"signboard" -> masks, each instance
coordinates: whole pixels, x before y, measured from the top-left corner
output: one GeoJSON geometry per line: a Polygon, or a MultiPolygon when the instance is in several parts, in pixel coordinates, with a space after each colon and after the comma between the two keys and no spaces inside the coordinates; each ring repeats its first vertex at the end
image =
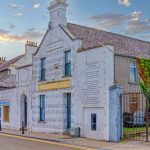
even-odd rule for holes
{"type": "Polygon", "coordinates": [[[0,106],[9,105],[10,105],[10,102],[6,100],[0,100],[0,106]]]}

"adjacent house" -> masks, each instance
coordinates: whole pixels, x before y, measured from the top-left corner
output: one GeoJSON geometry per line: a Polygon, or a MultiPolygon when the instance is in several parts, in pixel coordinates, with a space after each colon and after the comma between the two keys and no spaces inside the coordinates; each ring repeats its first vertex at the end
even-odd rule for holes
{"type": "MultiPolygon", "coordinates": [[[[4,63],[0,66],[0,77],[1,75],[0,82],[0,110],[1,114],[0,118],[2,123],[2,128],[8,128],[20,130],[22,127],[22,123],[23,121],[23,126],[27,128],[27,125],[31,124],[30,119],[31,109],[31,93],[32,73],[32,54],[36,51],[37,47],[37,43],[27,41],[25,48],[25,54],[19,56],[11,60],[4,63]]],[[[30,127],[29,130],[31,130],[30,127]]]]}
{"type": "Polygon", "coordinates": [[[16,106],[17,108],[15,101],[16,103],[16,71],[14,66],[12,65],[21,59],[24,56],[22,55],[21,55],[9,61],[4,61],[0,66],[0,119],[2,123],[2,127],[5,128],[15,128],[16,125],[15,116],[14,114],[16,114],[16,106]]]}
{"type": "MultiPolygon", "coordinates": [[[[36,43],[31,42],[27,42],[25,54],[19,57],[19,59],[13,63],[7,62],[7,64],[14,64],[6,66],[7,74],[3,77],[7,77],[9,71],[14,78],[15,79],[10,79],[12,88],[3,87],[0,92],[0,103],[8,103],[7,106],[13,103],[13,105],[10,112],[8,106],[5,111],[2,110],[2,119],[9,111],[9,116],[13,116],[13,120],[9,121],[11,125],[6,127],[11,128],[20,129],[22,125],[26,127],[27,130],[34,132],[59,133],[69,133],[70,129],[79,129],[80,135],[82,137],[101,140],[110,140],[111,132],[116,133],[112,128],[118,125],[113,120],[112,112],[118,114],[117,110],[111,108],[112,102],[110,92],[110,88],[115,85],[119,85],[123,86],[125,92],[139,90],[137,68],[135,60],[136,57],[150,57],[150,43],[116,34],[83,26],[70,23],[67,22],[66,13],[66,9],[68,5],[65,0],[53,0],[49,5],[50,19],[49,26],[38,48],[36,43]],[[6,101],[13,97],[10,104],[8,100],[6,101]]],[[[2,122],[3,128],[5,121],[3,118],[2,122]]],[[[7,83],[1,79],[2,84],[7,83]]],[[[136,104],[134,109],[139,109],[136,104]]],[[[4,63],[0,67],[0,68],[4,68],[4,63]]],[[[138,102],[136,98],[134,98],[134,102],[138,102]]],[[[6,120],[8,120],[8,116],[7,114],[6,120]]]]}

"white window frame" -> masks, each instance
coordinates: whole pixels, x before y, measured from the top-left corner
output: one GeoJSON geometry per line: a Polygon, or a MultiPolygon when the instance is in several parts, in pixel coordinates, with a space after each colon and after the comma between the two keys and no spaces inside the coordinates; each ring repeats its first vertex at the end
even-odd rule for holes
{"type": "Polygon", "coordinates": [[[130,79],[130,83],[138,83],[138,75],[137,66],[136,62],[131,60],[129,66],[130,79]],[[131,70],[133,69],[134,70],[134,81],[132,78],[132,74],[133,72],[131,70]]]}

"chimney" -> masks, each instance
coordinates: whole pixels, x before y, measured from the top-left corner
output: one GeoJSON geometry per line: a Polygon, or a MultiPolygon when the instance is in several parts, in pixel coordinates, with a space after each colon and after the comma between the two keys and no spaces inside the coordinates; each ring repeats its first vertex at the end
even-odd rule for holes
{"type": "Polygon", "coordinates": [[[66,0],[52,0],[54,1],[50,2],[50,6],[48,7],[50,14],[50,21],[49,26],[50,28],[54,28],[58,26],[59,24],[66,25],[67,25],[66,10],[66,9],[68,5],[66,2],[66,0]]]}
{"type": "Polygon", "coordinates": [[[27,56],[31,55],[36,52],[36,51],[38,47],[36,42],[28,41],[27,40],[25,47],[25,51],[26,55],[29,55],[27,56]]]}
{"type": "Polygon", "coordinates": [[[6,62],[6,58],[4,57],[0,57],[0,65],[6,62]]]}

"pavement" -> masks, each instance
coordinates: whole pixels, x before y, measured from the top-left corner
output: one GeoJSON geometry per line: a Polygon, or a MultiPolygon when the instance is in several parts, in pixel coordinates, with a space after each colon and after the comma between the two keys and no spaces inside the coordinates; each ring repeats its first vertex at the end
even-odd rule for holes
{"type": "MultiPolygon", "coordinates": [[[[24,135],[21,134],[21,131],[9,130],[4,129],[0,132],[0,145],[5,141],[4,139],[6,138],[6,142],[8,140],[15,142],[15,140],[22,140],[26,142],[22,142],[18,144],[22,144],[27,143],[32,146],[32,142],[33,144],[36,143],[41,143],[41,144],[44,148],[44,150],[46,150],[46,148],[48,144],[52,146],[49,147],[52,147],[53,150],[60,150],[58,149],[66,150],[70,149],[71,150],[77,149],[90,150],[131,150],[150,150],[150,142],[146,143],[147,142],[133,141],[125,141],[118,143],[108,142],[104,141],[100,141],[83,138],[74,138],[66,135],[54,134],[39,133],[27,132],[26,131],[24,135]],[[1,140],[2,137],[3,140],[1,140]]],[[[14,144],[15,146],[15,143],[12,143],[12,148],[14,144]]],[[[38,149],[38,144],[36,145],[36,144],[35,145],[38,149]]],[[[0,150],[4,150],[1,148],[0,146],[0,150]]],[[[21,150],[26,150],[24,149],[18,149],[21,150]]],[[[21,146],[24,148],[24,145],[21,146]]],[[[9,149],[12,150],[14,149],[9,149]]],[[[26,149],[29,150],[31,149],[26,149]]]]}
{"type": "MultiPolygon", "coordinates": [[[[70,146],[69,148],[69,145],[56,143],[52,142],[37,140],[32,139],[34,140],[32,140],[28,138],[22,137],[15,137],[11,135],[12,136],[5,135],[1,135],[0,133],[0,150],[42,150],[40,149],[49,150],[71,150],[69,149],[74,150],[87,150],[85,149],[87,148],[83,149],[83,147],[79,148],[81,147],[70,146]]],[[[94,149],[90,149],[88,150],[92,150],[94,149]]]]}

